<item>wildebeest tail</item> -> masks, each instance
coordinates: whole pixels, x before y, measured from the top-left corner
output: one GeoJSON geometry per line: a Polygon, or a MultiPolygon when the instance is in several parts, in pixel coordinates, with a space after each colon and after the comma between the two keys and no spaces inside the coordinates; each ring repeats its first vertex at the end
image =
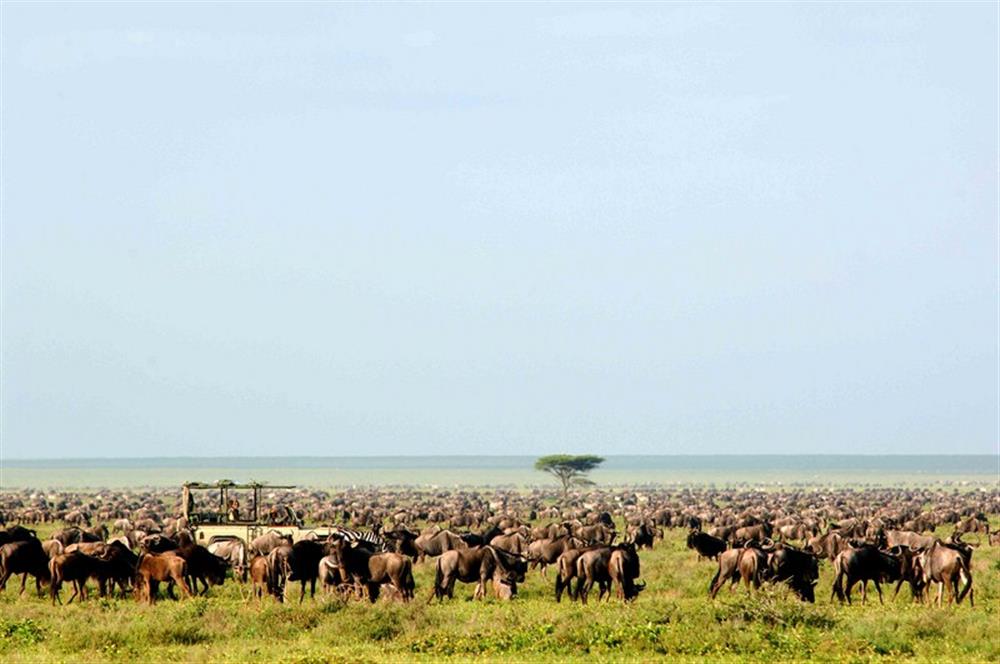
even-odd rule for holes
{"type": "MultiPolygon", "coordinates": [[[[441,596],[442,586],[444,579],[443,571],[441,565],[440,557],[436,562],[435,569],[436,567],[434,583],[431,593],[428,599],[428,604],[436,597],[441,596]]],[[[412,571],[411,576],[412,578],[412,571]]]]}

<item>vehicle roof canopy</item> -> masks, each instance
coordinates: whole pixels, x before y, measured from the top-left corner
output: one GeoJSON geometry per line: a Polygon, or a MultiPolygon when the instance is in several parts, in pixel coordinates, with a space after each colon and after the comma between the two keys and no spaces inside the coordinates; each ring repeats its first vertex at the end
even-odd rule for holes
{"type": "Polygon", "coordinates": [[[237,483],[231,480],[223,479],[213,483],[197,482],[186,482],[182,485],[189,489],[203,490],[227,488],[232,489],[292,489],[297,488],[293,485],[275,485],[252,481],[245,483],[237,483]]]}

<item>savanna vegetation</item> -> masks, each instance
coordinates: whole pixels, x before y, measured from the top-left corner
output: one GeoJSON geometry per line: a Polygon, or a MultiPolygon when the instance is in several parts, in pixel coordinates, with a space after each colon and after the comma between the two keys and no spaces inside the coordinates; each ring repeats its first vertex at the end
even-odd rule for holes
{"type": "MultiPolygon", "coordinates": [[[[384,600],[374,605],[327,595],[297,603],[298,587],[289,583],[289,601],[281,605],[269,597],[260,604],[248,598],[248,589],[231,580],[202,597],[147,606],[129,599],[93,599],[57,607],[30,590],[18,599],[16,582],[0,595],[0,659],[11,662],[152,661],[267,661],[298,662],[459,660],[570,661],[646,660],[667,655],[674,660],[751,661],[786,660],[844,661],[895,660],[982,662],[1000,660],[1000,548],[981,545],[973,556],[976,605],[938,607],[913,603],[905,586],[895,600],[889,591],[883,607],[872,592],[867,605],[843,606],[830,599],[832,569],[824,560],[815,605],[803,603],[782,587],[767,587],[757,592],[723,590],[714,602],[705,593],[716,566],[685,547],[685,529],[670,529],[652,551],[641,551],[642,577],[648,585],[635,602],[627,605],[615,600],[586,604],[553,601],[553,569],[545,580],[533,569],[514,601],[469,601],[473,587],[460,585],[454,601],[427,603],[435,563],[428,561],[416,566],[417,600],[407,605],[384,600]]],[[[39,526],[43,538],[53,526],[39,526]]]]}

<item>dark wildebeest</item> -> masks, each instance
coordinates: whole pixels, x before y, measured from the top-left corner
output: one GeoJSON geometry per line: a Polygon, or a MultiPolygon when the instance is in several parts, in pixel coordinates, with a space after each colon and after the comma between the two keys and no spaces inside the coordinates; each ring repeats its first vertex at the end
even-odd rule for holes
{"type": "Polygon", "coordinates": [[[210,552],[206,547],[191,543],[186,543],[174,552],[187,561],[187,577],[192,593],[206,595],[210,585],[221,586],[225,580],[228,563],[225,559],[210,552]],[[203,587],[199,593],[199,581],[203,587]]]}
{"type": "Polygon", "coordinates": [[[395,530],[383,532],[382,536],[393,552],[405,555],[416,561],[420,554],[414,542],[420,534],[408,530],[404,528],[396,528],[395,530]]]}
{"type": "Polygon", "coordinates": [[[113,570],[109,561],[77,551],[59,555],[49,561],[49,567],[51,579],[50,586],[50,595],[53,604],[61,603],[60,593],[62,582],[72,582],[74,591],[67,602],[71,603],[78,595],[83,602],[87,599],[87,588],[86,583],[89,578],[94,577],[98,582],[100,596],[105,596],[108,581],[113,579],[113,570]]]}
{"type": "Polygon", "coordinates": [[[320,560],[326,555],[324,545],[318,541],[301,540],[290,546],[282,546],[275,549],[269,554],[269,561],[272,567],[272,574],[279,574],[289,581],[299,581],[301,585],[300,604],[304,599],[307,581],[310,585],[310,597],[314,599],[320,560]]]}
{"type": "Polygon", "coordinates": [[[539,566],[541,575],[545,578],[547,566],[556,563],[560,555],[567,550],[584,547],[585,543],[577,538],[565,535],[559,537],[536,540],[529,543],[527,549],[527,557],[531,567],[539,566]]]}
{"type": "Polygon", "coordinates": [[[863,545],[856,547],[851,547],[841,552],[834,560],[833,564],[835,575],[831,595],[831,600],[836,596],[842,603],[846,597],[847,602],[851,604],[851,589],[856,582],[862,582],[862,604],[866,603],[867,589],[867,581],[873,581],[881,603],[883,603],[883,595],[880,584],[883,581],[898,581],[901,577],[901,566],[900,559],[871,545],[863,545]]]}
{"type": "Polygon", "coordinates": [[[75,527],[71,527],[63,529],[52,534],[51,539],[58,541],[65,547],[79,543],[86,543],[101,542],[102,538],[97,534],[75,527]]]}
{"type": "Polygon", "coordinates": [[[122,542],[116,540],[110,542],[103,557],[110,563],[111,581],[110,591],[113,595],[114,587],[117,583],[123,597],[127,594],[134,579],[138,560],[138,556],[122,542]]]}
{"type": "Polygon", "coordinates": [[[500,596],[500,585],[511,586],[510,596],[516,593],[516,583],[523,580],[527,565],[524,559],[491,546],[486,546],[446,551],[437,559],[434,587],[428,601],[445,597],[452,598],[456,581],[467,583],[477,583],[473,599],[485,597],[487,582],[493,581],[495,592],[500,596]]]}
{"type": "Polygon", "coordinates": [[[966,544],[955,542],[949,544],[936,540],[932,546],[921,553],[920,560],[925,584],[938,583],[937,605],[942,607],[945,584],[949,589],[949,603],[954,600],[958,605],[968,593],[970,601],[970,606],[974,605],[972,590],[971,561],[972,549],[966,544]],[[959,588],[963,582],[965,588],[959,588]]]}
{"type": "Polygon", "coordinates": [[[503,530],[494,525],[481,533],[462,533],[458,536],[470,547],[490,544],[493,539],[499,536],[503,535],[503,530]]]}
{"type": "Polygon", "coordinates": [[[687,538],[687,548],[696,550],[698,562],[703,558],[712,559],[717,559],[719,555],[727,549],[727,544],[724,540],[705,533],[698,530],[691,530],[687,538]]]}
{"type": "Polygon", "coordinates": [[[28,573],[36,578],[36,591],[42,596],[41,585],[43,581],[48,582],[51,578],[48,566],[49,559],[39,540],[33,538],[27,540],[11,542],[0,547],[0,590],[4,590],[8,579],[15,574],[21,574],[22,578],[19,595],[24,593],[28,573]]]}
{"type": "Polygon", "coordinates": [[[442,555],[444,552],[452,550],[461,550],[469,548],[465,541],[459,535],[447,530],[441,530],[431,533],[424,533],[417,537],[414,544],[419,552],[418,560],[422,562],[427,555],[433,557],[442,555]]]}
{"type": "Polygon", "coordinates": [[[769,558],[769,565],[771,572],[770,581],[775,582],[786,582],[797,595],[802,599],[809,602],[815,602],[815,595],[814,588],[818,579],[818,558],[812,553],[799,550],[786,544],[776,548],[769,558]]]}
{"type": "Polygon", "coordinates": [[[627,530],[627,540],[633,543],[637,549],[648,548],[652,550],[657,533],[656,528],[644,522],[637,525],[630,526],[627,530]]]}
{"type": "Polygon", "coordinates": [[[37,539],[36,531],[18,525],[4,530],[0,530],[0,546],[13,542],[33,540],[31,539],[37,539]]]}
{"type": "Polygon", "coordinates": [[[372,604],[378,599],[381,584],[389,583],[396,589],[404,602],[413,598],[414,586],[411,560],[401,554],[389,552],[377,553],[357,542],[348,543],[339,539],[333,545],[333,555],[339,566],[354,582],[356,588],[363,596],[365,590],[372,604]]]}
{"type": "Polygon", "coordinates": [[[909,584],[912,598],[916,601],[923,601],[924,593],[924,581],[919,552],[915,551],[904,545],[897,545],[888,551],[900,560],[900,576],[895,588],[893,598],[897,596],[904,582],[909,584]]]}
{"type": "Polygon", "coordinates": [[[191,596],[191,592],[185,580],[187,573],[187,562],[179,556],[172,553],[155,554],[145,553],[140,555],[137,564],[136,581],[135,585],[137,598],[140,602],[144,599],[152,605],[155,601],[160,581],[178,585],[181,590],[182,596],[191,596]]]}

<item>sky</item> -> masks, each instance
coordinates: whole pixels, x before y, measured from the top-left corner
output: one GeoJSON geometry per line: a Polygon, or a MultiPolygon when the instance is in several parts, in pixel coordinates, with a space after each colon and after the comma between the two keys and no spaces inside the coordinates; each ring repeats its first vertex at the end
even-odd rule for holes
{"type": "Polygon", "coordinates": [[[2,453],[5,458],[231,455],[831,453],[996,453],[998,435],[998,7],[995,3],[664,4],[41,4],[5,2],[2,6],[2,453]]]}

